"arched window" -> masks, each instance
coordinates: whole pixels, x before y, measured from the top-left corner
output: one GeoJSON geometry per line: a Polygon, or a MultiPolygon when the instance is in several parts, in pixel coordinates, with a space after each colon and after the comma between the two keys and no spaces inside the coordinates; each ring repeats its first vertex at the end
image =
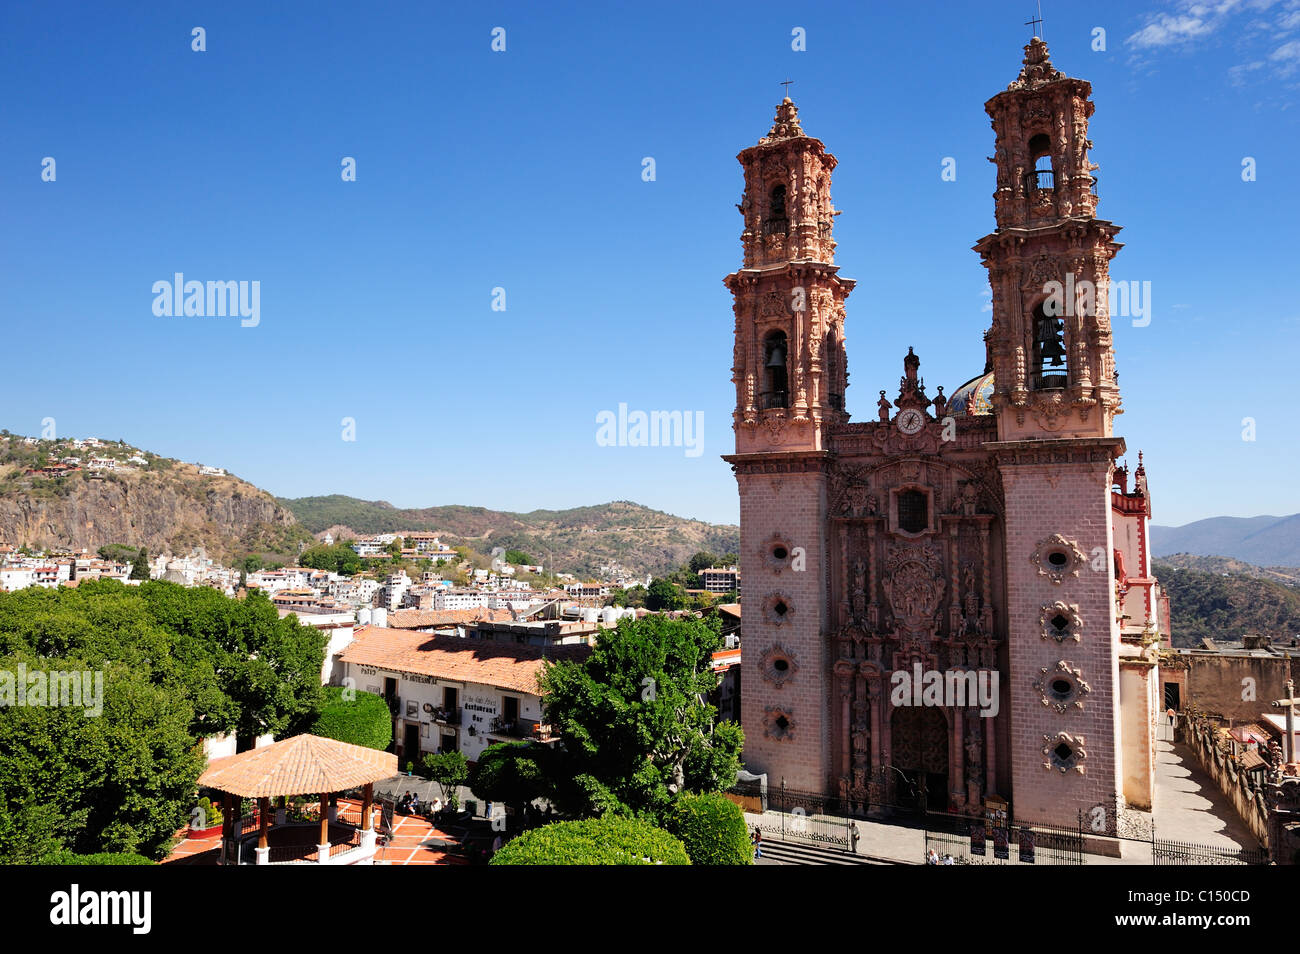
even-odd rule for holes
{"type": "Polygon", "coordinates": [[[764,368],[763,408],[781,408],[788,407],[787,340],[785,333],[780,331],[773,331],[765,338],[763,351],[764,368]]]}
{"type": "Polygon", "coordinates": [[[779,233],[784,234],[788,233],[789,222],[786,207],[786,185],[778,184],[771,189],[766,228],[767,233],[779,233]]]}
{"type": "Polygon", "coordinates": [[[1033,171],[1027,174],[1028,186],[1031,191],[1035,190],[1052,191],[1054,187],[1054,166],[1051,154],[1051,138],[1045,134],[1038,134],[1031,138],[1029,145],[1030,157],[1034,165],[1033,171]]]}
{"type": "Polygon", "coordinates": [[[907,490],[897,493],[897,525],[899,529],[909,533],[921,533],[929,528],[928,514],[928,498],[925,493],[917,490],[907,490]]]}
{"type": "Polygon", "coordinates": [[[840,358],[837,340],[833,332],[828,332],[825,338],[823,346],[825,358],[825,377],[827,392],[827,402],[833,409],[842,411],[844,407],[843,383],[840,378],[840,358]]]}
{"type": "Polygon", "coordinates": [[[1034,333],[1033,360],[1030,386],[1034,389],[1064,388],[1067,384],[1068,374],[1067,355],[1064,338],[1064,322],[1062,317],[1045,315],[1044,302],[1035,307],[1032,317],[1034,333]]]}

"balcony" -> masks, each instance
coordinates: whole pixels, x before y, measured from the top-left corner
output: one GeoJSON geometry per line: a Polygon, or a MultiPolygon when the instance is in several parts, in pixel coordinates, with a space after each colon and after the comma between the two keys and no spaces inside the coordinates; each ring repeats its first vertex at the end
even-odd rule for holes
{"type": "Polygon", "coordinates": [[[552,729],[550,725],[534,720],[520,718],[512,720],[497,717],[491,721],[489,734],[514,739],[531,739],[545,742],[552,740],[552,729]]]}
{"type": "Polygon", "coordinates": [[[788,218],[781,217],[764,220],[762,230],[764,235],[779,234],[788,234],[789,228],[789,222],[788,218]]]}
{"type": "Polygon", "coordinates": [[[1028,195],[1034,192],[1051,192],[1055,190],[1054,171],[1050,169],[1028,171],[1025,176],[1026,191],[1028,195]]]}
{"type": "Polygon", "coordinates": [[[788,408],[788,392],[784,391],[774,391],[765,393],[761,395],[762,410],[784,408],[788,408]]]}
{"type": "Polygon", "coordinates": [[[462,711],[461,707],[451,708],[439,707],[434,709],[431,714],[433,721],[438,724],[450,726],[457,726],[461,725],[462,719],[462,711]]]}

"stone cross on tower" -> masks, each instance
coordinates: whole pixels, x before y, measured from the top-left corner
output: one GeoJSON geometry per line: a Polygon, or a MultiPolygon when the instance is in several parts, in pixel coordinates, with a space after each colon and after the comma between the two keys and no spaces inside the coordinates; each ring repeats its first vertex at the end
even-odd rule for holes
{"type": "Polygon", "coordinates": [[[1295,729],[1294,714],[1294,707],[1300,704],[1300,699],[1295,696],[1294,682],[1288,671],[1288,677],[1284,684],[1287,692],[1287,697],[1270,703],[1273,708],[1285,707],[1285,719],[1284,752],[1285,764],[1293,764],[1296,760],[1296,753],[1294,749],[1294,733],[1295,729]]]}

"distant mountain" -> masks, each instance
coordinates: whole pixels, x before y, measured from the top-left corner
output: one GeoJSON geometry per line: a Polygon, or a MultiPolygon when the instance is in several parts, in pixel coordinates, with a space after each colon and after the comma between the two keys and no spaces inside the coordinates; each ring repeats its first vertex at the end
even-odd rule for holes
{"type": "Polygon", "coordinates": [[[416,509],[399,509],[384,501],[366,501],[342,495],[277,500],[310,532],[353,536],[415,530],[438,533],[447,544],[467,544],[485,553],[497,546],[522,550],[536,560],[579,575],[595,574],[600,566],[616,563],[635,573],[662,573],[675,568],[701,550],[721,556],[739,550],[739,528],[678,517],[626,501],[562,510],[538,510],[525,513],[501,512],[479,507],[453,505],[416,509]]]}
{"type": "Polygon", "coordinates": [[[1152,554],[1159,557],[1177,553],[1229,557],[1262,566],[1300,567],[1300,513],[1284,517],[1262,516],[1249,518],[1221,517],[1209,518],[1178,527],[1150,526],[1152,554]]]}
{"type": "Polygon", "coordinates": [[[1157,558],[1161,564],[1183,570],[1191,570],[1223,576],[1234,575],[1263,579],[1293,587],[1300,587],[1300,568],[1282,566],[1262,567],[1229,557],[1213,556],[1203,556],[1185,553],[1177,553],[1157,558]]]}

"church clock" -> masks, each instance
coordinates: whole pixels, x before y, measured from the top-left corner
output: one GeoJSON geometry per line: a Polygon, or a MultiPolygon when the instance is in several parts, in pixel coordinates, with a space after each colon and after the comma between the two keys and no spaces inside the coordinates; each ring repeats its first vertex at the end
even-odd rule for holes
{"type": "Polygon", "coordinates": [[[905,435],[913,435],[917,433],[923,428],[925,421],[923,414],[915,408],[909,408],[900,412],[896,421],[898,429],[905,435]]]}

